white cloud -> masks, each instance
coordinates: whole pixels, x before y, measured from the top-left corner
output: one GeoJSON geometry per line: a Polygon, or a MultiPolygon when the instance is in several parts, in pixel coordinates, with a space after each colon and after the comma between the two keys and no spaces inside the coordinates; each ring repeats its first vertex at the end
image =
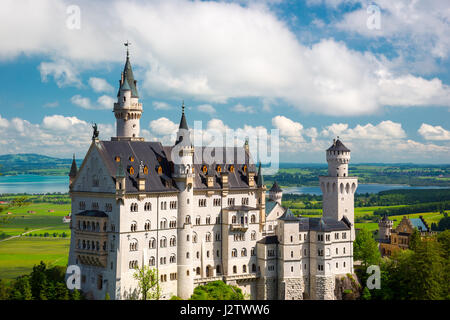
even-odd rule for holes
{"type": "MultiPolygon", "coordinates": [[[[21,54],[51,54],[52,62],[43,62],[40,68],[43,80],[52,74],[59,85],[80,85],[78,72],[94,68],[103,68],[105,62],[124,62],[124,52],[117,39],[129,38],[133,44],[130,55],[134,65],[142,68],[142,89],[152,95],[168,95],[179,98],[188,96],[207,103],[224,102],[231,98],[252,97],[275,100],[303,111],[333,115],[354,115],[374,113],[385,105],[394,106],[450,106],[449,87],[437,79],[429,80],[412,75],[409,71],[396,71],[392,60],[366,52],[351,50],[343,43],[328,38],[309,46],[303,45],[285,23],[266,5],[242,6],[236,3],[175,0],[169,1],[139,2],[111,1],[107,9],[93,1],[82,2],[82,25],[80,30],[71,30],[65,27],[67,1],[58,0],[26,1],[9,1],[3,5],[0,18],[4,27],[0,31],[0,37],[10,45],[0,47],[0,59],[15,57],[21,54]],[[113,26],[108,21],[116,21],[113,26]]],[[[440,39],[433,48],[436,56],[446,56],[448,33],[442,31],[442,17],[441,24],[436,24],[440,39]]],[[[432,23],[419,28],[433,31],[432,23]]],[[[394,9],[386,0],[381,5],[394,9]]],[[[425,31],[425,38],[434,38],[425,31]]],[[[411,12],[416,14],[423,5],[411,12]]],[[[431,5],[438,12],[439,6],[431,5]]]]}
{"type": "Polygon", "coordinates": [[[174,109],[168,103],[164,102],[155,101],[152,103],[155,110],[167,110],[174,109]]]}
{"type": "Polygon", "coordinates": [[[198,111],[206,113],[210,115],[214,115],[216,112],[215,108],[212,105],[208,104],[205,104],[197,106],[197,109],[198,111]]]}
{"type": "Polygon", "coordinates": [[[424,139],[429,140],[450,140],[450,131],[447,130],[440,126],[433,126],[428,124],[422,123],[421,127],[418,130],[418,132],[424,139]]]}
{"type": "Polygon", "coordinates": [[[239,113],[247,113],[252,114],[256,112],[254,107],[252,106],[245,106],[239,103],[234,106],[230,108],[230,110],[239,113]]]}
{"type": "Polygon", "coordinates": [[[176,133],[178,129],[178,125],[173,122],[167,118],[163,117],[159,118],[150,122],[149,126],[153,133],[154,133],[161,136],[164,135],[172,135],[176,133]]]}
{"type": "Polygon", "coordinates": [[[71,86],[81,87],[81,82],[78,71],[68,62],[63,60],[59,60],[54,62],[42,62],[38,68],[40,72],[42,81],[47,82],[49,76],[52,76],[55,80],[58,86],[58,87],[71,86]]]}
{"type": "MultiPolygon", "coordinates": [[[[75,117],[67,117],[60,115],[45,116],[41,123],[34,123],[18,118],[7,120],[0,117],[0,134],[2,138],[0,142],[2,146],[1,151],[2,154],[15,153],[35,153],[59,157],[69,157],[75,152],[78,157],[82,157],[88,149],[91,142],[92,132],[92,128],[90,124],[75,117]],[[9,122],[7,126],[4,126],[5,122],[9,122]]],[[[114,127],[109,124],[99,124],[100,139],[108,140],[114,133],[114,127]]]]}
{"type": "Polygon", "coordinates": [[[104,79],[95,77],[90,77],[88,83],[89,81],[89,84],[95,92],[111,92],[115,89],[104,79]]]}
{"type": "Polygon", "coordinates": [[[99,103],[99,109],[113,109],[113,106],[116,101],[116,99],[106,95],[101,95],[97,100],[98,105],[99,103]]]}
{"type": "Polygon", "coordinates": [[[86,97],[82,97],[81,95],[76,95],[71,98],[71,102],[75,105],[76,105],[84,109],[95,110],[105,110],[109,109],[112,110],[115,99],[109,96],[105,95],[100,96],[97,100],[97,104],[92,104],[91,100],[90,99],[86,97]]]}
{"type": "Polygon", "coordinates": [[[365,125],[358,125],[353,128],[348,128],[348,124],[333,124],[327,127],[321,132],[322,136],[327,137],[334,137],[339,136],[344,139],[351,140],[366,140],[364,141],[373,140],[396,139],[401,139],[406,137],[406,134],[402,127],[401,123],[396,123],[389,120],[383,121],[376,125],[369,123],[365,125]]]}

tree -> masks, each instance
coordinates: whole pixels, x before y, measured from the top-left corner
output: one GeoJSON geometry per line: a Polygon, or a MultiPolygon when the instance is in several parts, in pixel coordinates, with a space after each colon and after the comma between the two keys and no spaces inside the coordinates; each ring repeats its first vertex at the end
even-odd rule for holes
{"type": "Polygon", "coordinates": [[[244,300],[244,296],[241,289],[236,286],[228,285],[219,279],[218,281],[214,281],[207,284],[199,286],[195,288],[190,300],[244,300]]]}
{"type": "Polygon", "coordinates": [[[421,237],[420,232],[416,229],[414,229],[414,230],[410,237],[409,242],[409,248],[414,251],[415,251],[417,247],[421,240],[421,237]]]}
{"type": "Polygon", "coordinates": [[[108,292],[105,294],[105,299],[103,300],[110,300],[110,296],[108,292]]]}
{"type": "Polygon", "coordinates": [[[161,287],[160,289],[158,270],[155,268],[151,268],[145,265],[140,268],[137,268],[136,272],[133,275],[134,279],[138,280],[138,286],[142,301],[148,299],[155,300],[159,300],[161,293],[161,287]]]}
{"type": "Polygon", "coordinates": [[[71,300],[81,300],[81,296],[79,291],[76,289],[74,289],[71,295],[71,300]]]}
{"type": "Polygon", "coordinates": [[[358,233],[354,242],[354,260],[362,260],[362,264],[366,269],[370,265],[378,264],[380,260],[381,255],[378,249],[378,245],[369,231],[365,229],[361,229],[358,233]]]}

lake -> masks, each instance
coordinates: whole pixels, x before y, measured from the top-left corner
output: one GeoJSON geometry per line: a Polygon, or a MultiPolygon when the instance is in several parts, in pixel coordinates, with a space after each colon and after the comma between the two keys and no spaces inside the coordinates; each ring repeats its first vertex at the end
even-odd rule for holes
{"type": "Polygon", "coordinates": [[[52,193],[56,192],[67,193],[69,188],[69,176],[51,176],[29,175],[17,175],[15,176],[0,176],[0,194],[5,193],[27,193],[31,194],[38,193],[52,193]]]}
{"type": "MultiPolygon", "coordinates": [[[[396,189],[442,189],[448,187],[428,186],[424,186],[418,187],[406,185],[382,184],[359,184],[356,193],[363,193],[361,194],[370,193],[377,193],[381,191],[396,189]]],[[[283,189],[283,193],[300,194],[305,194],[322,195],[322,192],[319,186],[313,187],[288,187],[283,189]]]]}
{"type": "MultiPolygon", "coordinates": [[[[36,193],[50,193],[59,192],[64,193],[68,192],[68,186],[69,180],[68,176],[51,176],[29,175],[18,175],[14,176],[0,176],[0,194],[5,193],[27,193],[31,194],[36,193]]],[[[372,184],[358,184],[357,193],[376,193],[387,190],[396,189],[439,189],[444,187],[435,187],[431,186],[427,187],[413,187],[406,185],[373,184],[372,184]]],[[[283,189],[283,193],[322,195],[319,185],[314,187],[288,187],[283,189]]]]}

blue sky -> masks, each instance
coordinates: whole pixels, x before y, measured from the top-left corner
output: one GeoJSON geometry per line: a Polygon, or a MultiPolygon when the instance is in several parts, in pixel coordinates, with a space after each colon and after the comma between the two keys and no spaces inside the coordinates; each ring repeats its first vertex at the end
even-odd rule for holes
{"type": "Polygon", "coordinates": [[[279,129],[280,162],[325,162],[324,150],[338,134],[351,150],[353,162],[391,162],[450,163],[450,84],[449,68],[450,38],[449,31],[450,11],[445,1],[368,1],[346,0],[272,1],[112,1],[107,5],[101,1],[74,1],[44,0],[40,1],[6,1],[0,17],[4,21],[0,36],[3,44],[0,50],[0,154],[32,152],[68,158],[74,151],[81,159],[89,147],[92,122],[99,123],[101,139],[109,139],[115,133],[112,107],[125,58],[124,40],[131,41],[130,56],[144,111],[141,121],[142,135],[147,139],[171,143],[172,135],[179,121],[181,100],[186,102],[188,123],[201,119],[204,131],[234,129],[240,136],[253,129],[266,130],[279,129]],[[380,12],[367,11],[371,5],[380,12]]]}

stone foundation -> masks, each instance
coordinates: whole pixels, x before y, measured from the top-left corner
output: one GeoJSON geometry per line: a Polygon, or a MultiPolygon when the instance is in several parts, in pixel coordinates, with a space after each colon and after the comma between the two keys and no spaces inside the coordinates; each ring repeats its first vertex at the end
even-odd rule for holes
{"type": "Polygon", "coordinates": [[[315,287],[314,293],[312,296],[313,299],[318,300],[335,300],[335,296],[334,292],[335,288],[335,276],[328,276],[316,275],[314,281],[313,280],[315,287]]]}
{"type": "Polygon", "coordinates": [[[269,277],[265,277],[257,280],[256,290],[257,294],[257,300],[275,300],[278,298],[277,293],[277,279],[272,277],[268,278],[269,277]]]}
{"type": "Polygon", "coordinates": [[[302,278],[288,278],[281,281],[280,280],[279,287],[279,293],[278,298],[281,300],[303,300],[303,293],[305,289],[304,286],[304,279],[302,278]]]}

